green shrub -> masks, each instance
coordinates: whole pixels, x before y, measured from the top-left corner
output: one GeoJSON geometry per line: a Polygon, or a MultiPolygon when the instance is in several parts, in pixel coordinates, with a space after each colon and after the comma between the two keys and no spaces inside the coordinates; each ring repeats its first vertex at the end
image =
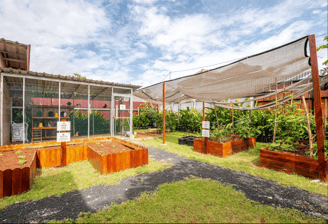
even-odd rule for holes
{"type": "Polygon", "coordinates": [[[189,109],[189,107],[188,106],[186,110],[180,110],[179,125],[180,130],[191,132],[199,132],[201,131],[202,123],[202,113],[196,109],[189,109]]]}

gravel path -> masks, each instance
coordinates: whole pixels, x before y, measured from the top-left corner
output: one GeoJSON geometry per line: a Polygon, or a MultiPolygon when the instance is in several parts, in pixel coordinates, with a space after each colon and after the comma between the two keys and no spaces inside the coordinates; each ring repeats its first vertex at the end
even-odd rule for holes
{"type": "Polygon", "coordinates": [[[248,199],[267,205],[275,207],[294,208],[301,210],[303,213],[328,220],[328,197],[291,187],[284,187],[275,182],[241,172],[237,172],[229,169],[224,169],[220,167],[189,159],[161,149],[153,148],[149,148],[149,154],[152,158],[174,164],[174,166],[161,172],[140,175],[123,179],[118,185],[112,186],[98,185],[82,190],[78,190],[64,194],[60,197],[51,196],[40,200],[18,203],[9,206],[4,209],[0,210],[0,222],[46,222],[53,219],[60,220],[67,218],[76,219],[80,212],[95,212],[104,208],[114,202],[120,203],[135,198],[142,192],[155,190],[159,184],[176,182],[192,175],[203,178],[208,178],[233,185],[235,189],[244,192],[248,199]]]}

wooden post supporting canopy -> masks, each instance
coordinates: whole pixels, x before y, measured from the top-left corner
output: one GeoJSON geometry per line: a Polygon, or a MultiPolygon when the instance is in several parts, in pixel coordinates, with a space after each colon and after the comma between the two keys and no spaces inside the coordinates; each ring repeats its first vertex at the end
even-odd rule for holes
{"type": "Polygon", "coordinates": [[[205,102],[203,102],[203,121],[205,121],[205,102]]]}
{"type": "MultiPolygon", "coordinates": [[[[205,137],[204,146],[204,154],[207,154],[208,152],[208,142],[209,138],[207,137],[205,137]]],[[[205,121],[205,102],[203,102],[203,121],[205,121]]]]}
{"type": "Polygon", "coordinates": [[[163,82],[163,144],[165,144],[165,82],[163,82]]]}
{"type": "Polygon", "coordinates": [[[327,167],[325,158],[324,147],[324,137],[323,120],[323,116],[321,104],[321,93],[319,73],[318,66],[317,57],[316,44],[315,35],[313,34],[308,36],[309,43],[310,49],[310,57],[312,74],[313,86],[314,106],[315,118],[316,122],[317,140],[317,146],[318,150],[317,152],[318,156],[319,172],[319,177],[321,181],[327,181],[327,167]]]}

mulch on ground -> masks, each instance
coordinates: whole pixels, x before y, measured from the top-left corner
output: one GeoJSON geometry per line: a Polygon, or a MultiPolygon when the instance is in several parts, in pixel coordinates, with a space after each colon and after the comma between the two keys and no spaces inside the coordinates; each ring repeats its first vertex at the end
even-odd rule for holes
{"type": "Polygon", "coordinates": [[[35,149],[19,149],[21,150],[4,151],[0,151],[0,171],[5,171],[3,170],[9,169],[22,168],[29,167],[30,164],[36,151],[35,149]],[[18,162],[20,161],[18,160],[26,160],[26,162],[24,165],[20,165],[18,162]],[[18,158],[24,156],[26,158],[18,158]],[[17,153],[20,151],[21,151],[21,153],[17,153]]]}

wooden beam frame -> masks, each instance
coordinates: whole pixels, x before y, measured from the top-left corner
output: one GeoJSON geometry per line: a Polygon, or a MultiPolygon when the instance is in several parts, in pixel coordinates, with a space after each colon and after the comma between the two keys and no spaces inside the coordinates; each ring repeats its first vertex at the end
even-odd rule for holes
{"type": "Polygon", "coordinates": [[[319,75],[317,56],[316,43],[315,36],[314,34],[308,36],[309,43],[310,49],[310,56],[312,75],[313,84],[314,106],[316,124],[317,138],[317,146],[318,150],[317,152],[318,156],[319,170],[319,177],[321,181],[327,181],[327,167],[325,157],[325,150],[324,139],[325,135],[324,134],[325,130],[323,128],[323,116],[321,104],[320,80],[319,75]]]}
{"type": "Polygon", "coordinates": [[[12,62],[25,63],[27,63],[23,60],[9,58],[3,58],[3,60],[12,62]]]}
{"type": "Polygon", "coordinates": [[[30,57],[31,45],[28,45],[27,48],[26,63],[26,70],[29,71],[30,69],[30,57]]]}

